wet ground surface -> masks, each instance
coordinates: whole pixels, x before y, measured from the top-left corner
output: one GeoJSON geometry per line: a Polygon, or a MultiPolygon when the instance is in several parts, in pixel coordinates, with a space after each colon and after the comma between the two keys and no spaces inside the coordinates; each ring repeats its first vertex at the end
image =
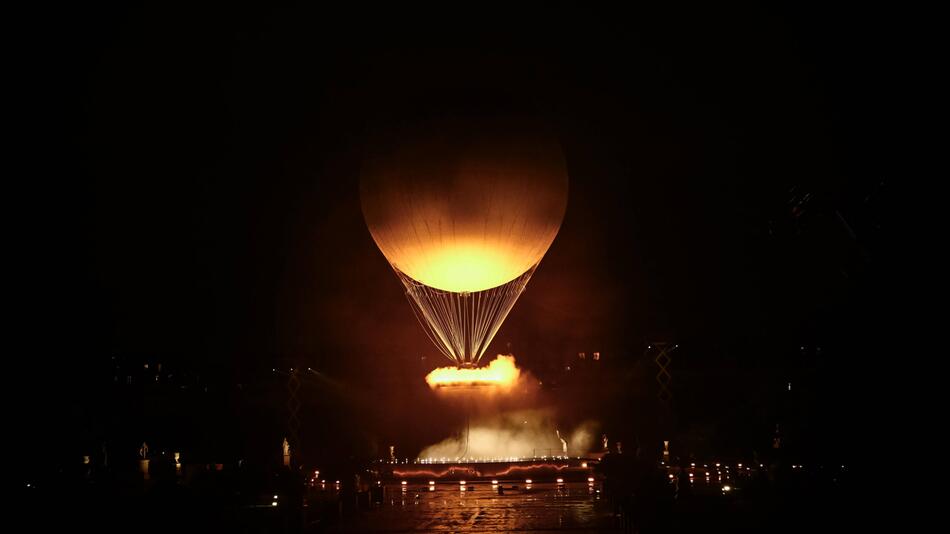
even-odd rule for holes
{"type": "Polygon", "coordinates": [[[613,532],[616,522],[598,489],[589,487],[586,483],[570,483],[566,484],[544,483],[531,485],[500,481],[504,491],[501,495],[488,483],[469,485],[463,492],[458,485],[442,484],[431,490],[425,485],[409,485],[404,493],[399,485],[386,486],[384,502],[358,515],[344,527],[346,531],[363,532],[550,532],[562,531],[583,532],[613,532]]]}

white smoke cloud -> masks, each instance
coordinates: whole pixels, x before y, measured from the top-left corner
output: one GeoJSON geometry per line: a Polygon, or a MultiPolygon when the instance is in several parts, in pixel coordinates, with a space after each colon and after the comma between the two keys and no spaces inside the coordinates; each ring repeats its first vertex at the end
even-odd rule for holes
{"type": "MultiPolygon", "coordinates": [[[[423,450],[419,457],[432,459],[447,458],[495,458],[562,455],[562,443],[558,435],[559,428],[550,410],[536,410],[513,411],[477,418],[457,436],[446,439],[423,450]]],[[[569,431],[561,429],[560,436],[567,440],[568,454],[579,456],[588,453],[596,435],[596,422],[588,421],[569,431]]]]}

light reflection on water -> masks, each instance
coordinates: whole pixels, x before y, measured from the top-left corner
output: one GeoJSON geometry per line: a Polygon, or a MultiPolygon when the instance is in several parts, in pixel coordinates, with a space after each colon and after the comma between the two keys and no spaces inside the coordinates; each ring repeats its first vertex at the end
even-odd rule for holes
{"type": "Polygon", "coordinates": [[[532,482],[530,489],[521,481],[515,482],[499,481],[504,493],[499,495],[490,483],[469,483],[465,492],[459,492],[458,484],[446,483],[436,485],[434,490],[427,484],[410,485],[404,498],[399,486],[387,486],[385,502],[362,514],[353,526],[354,530],[375,532],[416,530],[421,531],[488,531],[576,529],[600,530],[615,526],[606,501],[601,499],[601,494],[584,482],[559,484],[532,482]]]}

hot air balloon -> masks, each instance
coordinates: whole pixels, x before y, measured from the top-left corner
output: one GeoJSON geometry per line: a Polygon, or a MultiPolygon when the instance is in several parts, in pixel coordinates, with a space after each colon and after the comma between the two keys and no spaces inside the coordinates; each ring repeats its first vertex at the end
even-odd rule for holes
{"type": "Polygon", "coordinates": [[[567,207],[568,179],[563,155],[555,138],[536,122],[522,117],[466,117],[454,116],[393,128],[370,144],[364,156],[360,185],[362,210],[371,235],[404,286],[413,309],[435,347],[458,367],[475,367],[556,237],[567,207]]]}

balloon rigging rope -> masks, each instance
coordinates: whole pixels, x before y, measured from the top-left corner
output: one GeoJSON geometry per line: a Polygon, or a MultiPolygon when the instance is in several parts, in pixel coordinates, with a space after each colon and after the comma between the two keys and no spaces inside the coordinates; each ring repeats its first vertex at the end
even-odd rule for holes
{"type": "Polygon", "coordinates": [[[536,269],[537,264],[516,279],[497,287],[473,293],[460,293],[444,291],[427,286],[412,279],[394,267],[406,290],[406,294],[416,317],[430,340],[446,358],[456,365],[477,365],[536,269]]]}

